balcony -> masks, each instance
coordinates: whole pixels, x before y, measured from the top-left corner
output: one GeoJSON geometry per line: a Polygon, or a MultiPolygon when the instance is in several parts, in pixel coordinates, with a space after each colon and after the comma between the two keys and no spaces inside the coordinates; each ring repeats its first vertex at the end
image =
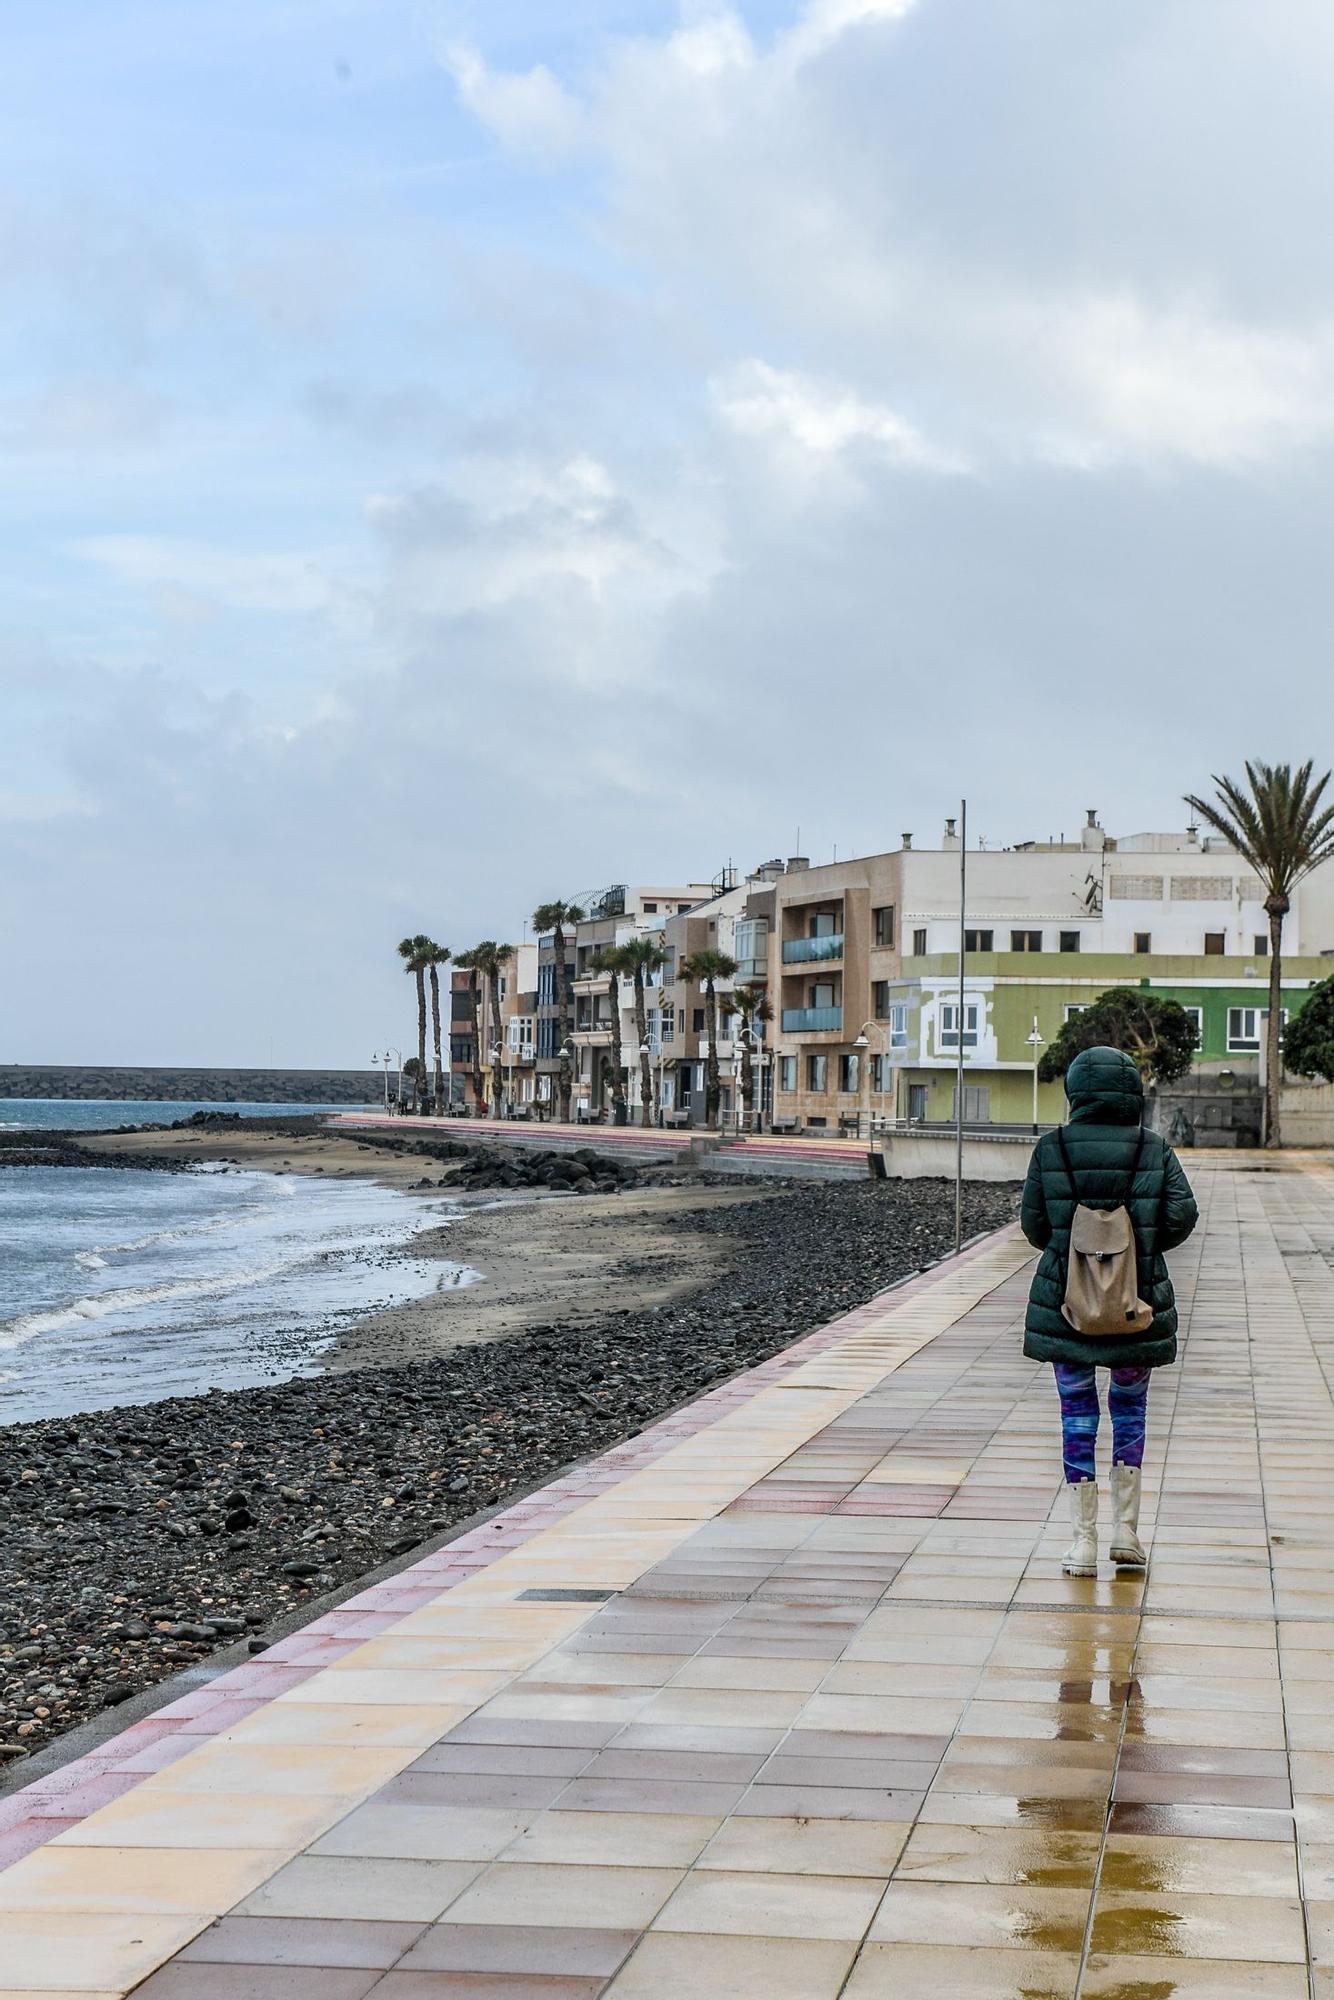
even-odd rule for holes
{"type": "Polygon", "coordinates": [[[810,1033],[841,1032],[843,1024],[843,1009],[838,1006],[782,1009],[781,1026],[784,1033],[810,1033]]]}
{"type": "Polygon", "coordinates": [[[784,964],[801,964],[839,960],[843,957],[844,937],[841,932],[821,936],[789,939],[783,941],[782,956],[784,964]]]}

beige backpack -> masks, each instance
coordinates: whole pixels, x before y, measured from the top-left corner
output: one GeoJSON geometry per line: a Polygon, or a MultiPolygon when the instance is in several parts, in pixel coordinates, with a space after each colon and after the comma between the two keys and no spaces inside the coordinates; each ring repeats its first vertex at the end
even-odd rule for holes
{"type": "Polygon", "coordinates": [[[1074,1204],[1070,1236],[1063,1318],[1079,1334],[1105,1337],[1146,1332],[1153,1323],[1153,1309],[1138,1296],[1136,1244],[1128,1205],[1144,1151],[1147,1133],[1143,1130],[1127,1180],[1125,1202],[1112,1209],[1094,1209],[1080,1202],[1063,1130],[1057,1128],[1057,1140],[1074,1204]]]}

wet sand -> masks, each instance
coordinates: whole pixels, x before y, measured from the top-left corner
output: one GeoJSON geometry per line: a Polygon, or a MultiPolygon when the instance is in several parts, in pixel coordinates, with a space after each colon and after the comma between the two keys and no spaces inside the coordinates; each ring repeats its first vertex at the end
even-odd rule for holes
{"type": "Polygon", "coordinates": [[[424,1160],[418,1155],[397,1153],[361,1142],[353,1131],[321,1132],[293,1137],[290,1133],[233,1132],[193,1128],[112,1133],[78,1133],[79,1143],[88,1149],[127,1157],[139,1152],[156,1156],[175,1155],[187,1161],[227,1163],[241,1168],[320,1175],[332,1178],[368,1178],[399,1189],[411,1188],[428,1172],[436,1179],[453,1171],[450,1164],[424,1160]]]}

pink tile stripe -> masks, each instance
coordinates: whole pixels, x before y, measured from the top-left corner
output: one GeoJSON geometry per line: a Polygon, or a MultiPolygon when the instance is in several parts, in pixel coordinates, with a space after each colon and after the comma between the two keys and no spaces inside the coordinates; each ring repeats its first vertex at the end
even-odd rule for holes
{"type": "MultiPolygon", "coordinates": [[[[946,1265],[970,1260],[989,1245],[1017,1232],[1013,1225],[901,1283],[810,1333],[747,1372],[732,1378],[595,1459],[589,1460],[393,1576],[344,1600],[265,1652],[169,1703],[86,1754],[0,1801],[0,1871],[172,1761],[315,1674],[332,1660],[394,1624],[570,1513],[587,1500],[701,1431],[798,1366],[834,1345],[878,1313],[887,1297],[904,1298],[934,1283],[946,1265]]],[[[772,1503],[758,1487],[734,1505],[778,1512],[791,1504],[780,1488],[772,1503]]],[[[932,1513],[937,1508],[914,1498],[906,1511],[932,1513]]]]}
{"type": "Polygon", "coordinates": [[[331,1120],[332,1125],[383,1129],[407,1136],[422,1132],[446,1132],[462,1141],[471,1138],[503,1139],[514,1144],[542,1147],[573,1142],[601,1149],[627,1148],[672,1153],[686,1151],[694,1138],[721,1137],[729,1150],[767,1158],[801,1157],[834,1160],[844,1163],[860,1162],[868,1142],[849,1138],[818,1138],[810,1136],[710,1134],[700,1128],[667,1130],[654,1128],[429,1117],[389,1117],[380,1112],[342,1112],[331,1120]]]}

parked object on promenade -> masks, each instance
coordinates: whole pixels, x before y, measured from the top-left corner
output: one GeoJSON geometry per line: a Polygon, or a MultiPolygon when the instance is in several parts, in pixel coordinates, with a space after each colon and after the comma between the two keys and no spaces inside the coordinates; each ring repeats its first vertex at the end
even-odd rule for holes
{"type": "Polygon", "coordinates": [[[1185,801],[1247,860],[1264,888],[1264,905],[1269,923],[1269,1004],[1266,1024],[1264,1080],[1264,1140],[1268,1148],[1281,1145],[1280,1110],[1282,1007],[1282,932],[1296,886],[1320,864],[1334,856],[1334,805],[1320,806],[1331,774],[1314,779],[1311,759],[1293,773],[1291,766],[1246,762],[1246,787],[1226,777],[1213,776],[1216,794],[1213,802],[1188,794],[1185,801]]]}
{"type": "Polygon", "coordinates": [[[1166,1140],[1143,1128],[1144,1088],[1137,1063],[1118,1048],[1086,1049],[1071,1064],[1065,1079],[1071,1122],[1040,1137],[1030,1161],[1021,1210],[1023,1233],[1042,1253],[1031,1285],[1024,1339],[1025,1355],[1054,1365],[1061,1406],[1064,1466],[1075,1538],[1062,1566],[1071,1575],[1094,1575],[1097,1567],[1097,1501],[1095,1451],[1100,1412],[1096,1370],[1104,1366],[1111,1374],[1108,1402],[1113,1428],[1113,1560],[1123,1567],[1141,1567],[1146,1559],[1137,1534],[1149,1372],[1176,1359],[1177,1310],[1164,1253],[1187,1240],[1199,1216],[1186,1176],[1166,1140]],[[1134,1242],[1138,1295],[1149,1311],[1123,1334],[1079,1332],[1065,1315],[1073,1223],[1080,1210],[1127,1213],[1134,1242]]]}

